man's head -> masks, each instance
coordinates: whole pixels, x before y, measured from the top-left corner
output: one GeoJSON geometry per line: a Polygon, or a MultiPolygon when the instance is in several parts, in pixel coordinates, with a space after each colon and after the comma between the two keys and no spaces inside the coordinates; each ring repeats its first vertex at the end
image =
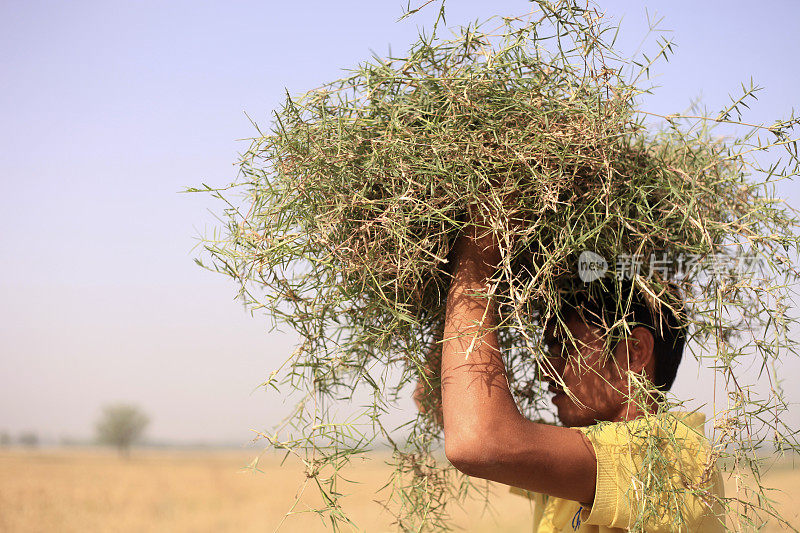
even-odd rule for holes
{"type": "Polygon", "coordinates": [[[660,391],[668,391],[675,378],[685,342],[686,332],[679,317],[682,311],[681,299],[674,288],[660,296],[661,306],[654,302],[649,305],[639,291],[634,290],[630,281],[593,282],[593,292],[583,291],[571,293],[563,299],[561,314],[563,322],[552,318],[545,327],[544,338],[549,354],[548,363],[543,369],[550,384],[550,390],[555,393],[553,400],[562,423],[567,426],[586,426],[601,420],[624,420],[632,414],[629,402],[635,388],[631,383],[631,374],[645,377],[660,391]],[[565,392],[562,383],[571,394],[565,392]],[[624,323],[629,327],[625,332],[624,323]]]}

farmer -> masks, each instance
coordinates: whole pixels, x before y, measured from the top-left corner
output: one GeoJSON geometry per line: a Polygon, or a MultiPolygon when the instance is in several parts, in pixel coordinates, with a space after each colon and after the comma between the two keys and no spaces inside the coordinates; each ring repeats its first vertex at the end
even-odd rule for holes
{"type": "MultiPolygon", "coordinates": [[[[504,363],[493,327],[496,323],[496,304],[488,297],[489,282],[501,260],[498,244],[491,233],[480,230],[477,221],[460,235],[451,256],[453,276],[448,296],[441,352],[428,363],[436,365],[441,357],[441,404],[435,399],[436,418],[443,424],[446,456],[455,467],[466,474],[510,485],[514,491],[535,500],[534,531],[606,532],[634,528],[646,531],[724,531],[721,508],[715,496],[722,496],[721,477],[709,453],[710,446],[703,434],[703,414],[658,413],[658,393],[636,397],[633,382],[644,379],[667,391],[674,380],[683,347],[682,330],[655,327],[638,325],[613,347],[609,356],[604,358],[603,318],[615,309],[613,302],[575,301],[560,326],[553,321],[545,327],[544,338],[550,353],[544,371],[563,427],[530,421],[521,414],[510,392],[504,363]],[[643,468],[657,477],[636,476],[643,468]],[[641,479],[649,479],[650,484],[643,487],[641,479]]],[[[430,400],[439,396],[420,382],[414,397],[421,410],[431,409],[430,400]]]]}

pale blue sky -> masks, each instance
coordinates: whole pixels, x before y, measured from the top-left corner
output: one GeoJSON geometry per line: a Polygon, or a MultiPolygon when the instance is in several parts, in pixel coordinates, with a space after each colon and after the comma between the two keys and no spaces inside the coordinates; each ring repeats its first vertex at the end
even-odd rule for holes
{"type": "MultiPolygon", "coordinates": [[[[0,184],[0,411],[0,431],[36,430],[45,438],[89,437],[101,404],[113,401],[137,402],[152,415],[151,439],[245,442],[250,428],[267,429],[287,410],[275,393],[251,392],[292,348],[292,336],[267,333],[267,320],[247,314],[233,299],[236,287],[228,280],[197,268],[192,261],[195,238],[214,224],[206,208],[218,208],[209,198],[177,192],[203,182],[220,186],[234,179],[237,155],[255,133],[244,112],[263,124],[282,99],[285,87],[294,94],[336,78],[374,51],[399,55],[416,36],[416,27],[433,18],[434,8],[397,24],[404,2],[25,2],[0,4],[0,184]]],[[[678,46],[670,62],[656,67],[661,87],[645,108],[666,113],[684,110],[695,97],[715,111],[750,77],[765,88],[748,119],[759,122],[786,115],[797,102],[800,76],[795,66],[800,45],[800,4],[790,0],[770,2],[600,1],[610,16],[624,16],[620,46],[632,51],[646,34],[646,9],[661,16],[678,46]]],[[[497,14],[520,14],[529,8],[526,1],[448,1],[449,25],[497,14]]],[[[702,388],[689,365],[677,383],[676,391],[689,397],[702,388]]],[[[794,183],[780,189],[792,205],[800,206],[800,194],[794,183]]],[[[794,362],[786,366],[786,378],[797,377],[800,367],[794,362]]],[[[654,50],[654,38],[644,48],[654,50]]]]}

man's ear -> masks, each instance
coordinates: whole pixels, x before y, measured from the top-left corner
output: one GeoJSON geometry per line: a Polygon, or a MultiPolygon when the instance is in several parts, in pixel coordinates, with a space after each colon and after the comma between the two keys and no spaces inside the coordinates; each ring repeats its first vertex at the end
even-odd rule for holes
{"type": "Polygon", "coordinates": [[[617,360],[622,369],[627,368],[632,372],[638,374],[646,371],[651,374],[655,369],[654,338],[651,332],[646,327],[638,326],[633,328],[628,338],[618,344],[616,348],[616,354],[617,360]]]}

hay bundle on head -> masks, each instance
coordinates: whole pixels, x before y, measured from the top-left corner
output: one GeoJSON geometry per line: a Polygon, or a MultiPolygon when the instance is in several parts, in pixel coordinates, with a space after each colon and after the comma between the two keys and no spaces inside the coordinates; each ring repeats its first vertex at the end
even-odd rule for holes
{"type": "MultiPolygon", "coordinates": [[[[303,341],[290,360],[284,386],[313,394],[318,409],[299,409],[296,416],[301,435],[276,444],[286,448],[339,443],[314,459],[337,470],[343,463],[342,448],[358,452],[364,442],[392,432],[380,424],[380,417],[408,382],[423,374],[424,360],[442,322],[449,279],[447,254],[468,219],[468,206],[478,206],[502,245],[503,263],[496,277],[501,317],[499,331],[523,410],[536,417],[542,390],[535,384],[541,323],[562,308],[562,294],[575,290],[578,260],[588,251],[601,270],[592,275],[631,281],[639,292],[659,304],[667,286],[679,285],[687,300],[686,325],[694,336],[728,340],[734,332],[774,323],[779,306],[759,310],[768,286],[753,287],[752,272],[726,270],[721,277],[704,258],[739,258],[744,251],[768,259],[765,277],[773,279],[792,270],[774,261],[777,252],[797,249],[796,218],[789,208],[778,206],[765,185],[748,177],[752,152],[789,145],[796,121],[782,122],[727,142],[714,137],[707,124],[729,122],[737,103],[714,119],[668,117],[660,131],[646,128],[638,103],[645,77],[631,74],[632,63],[620,59],[604,39],[608,29],[589,5],[575,2],[539,2],[529,16],[504,18],[497,29],[486,30],[488,23],[458,29],[452,39],[421,38],[403,59],[374,57],[347,76],[286,102],[276,114],[271,132],[256,139],[241,162],[240,186],[248,198],[241,209],[227,193],[213,191],[230,205],[227,238],[206,244],[216,269],[240,280],[245,300],[298,331],[303,341]],[[326,401],[348,397],[360,384],[374,391],[371,426],[357,434],[333,424],[320,434],[326,401]],[[737,321],[720,309],[725,304],[742,312],[737,321]],[[772,142],[756,141],[763,132],[772,136],[772,142]]],[[[436,430],[420,418],[405,445],[396,445],[398,470],[410,472],[397,516],[401,522],[440,525],[446,512],[437,491],[454,490],[429,463],[436,430]]],[[[797,154],[790,151],[790,164],[783,176],[797,174],[797,154]]],[[[735,358],[727,358],[723,371],[734,372],[735,358]]]]}

